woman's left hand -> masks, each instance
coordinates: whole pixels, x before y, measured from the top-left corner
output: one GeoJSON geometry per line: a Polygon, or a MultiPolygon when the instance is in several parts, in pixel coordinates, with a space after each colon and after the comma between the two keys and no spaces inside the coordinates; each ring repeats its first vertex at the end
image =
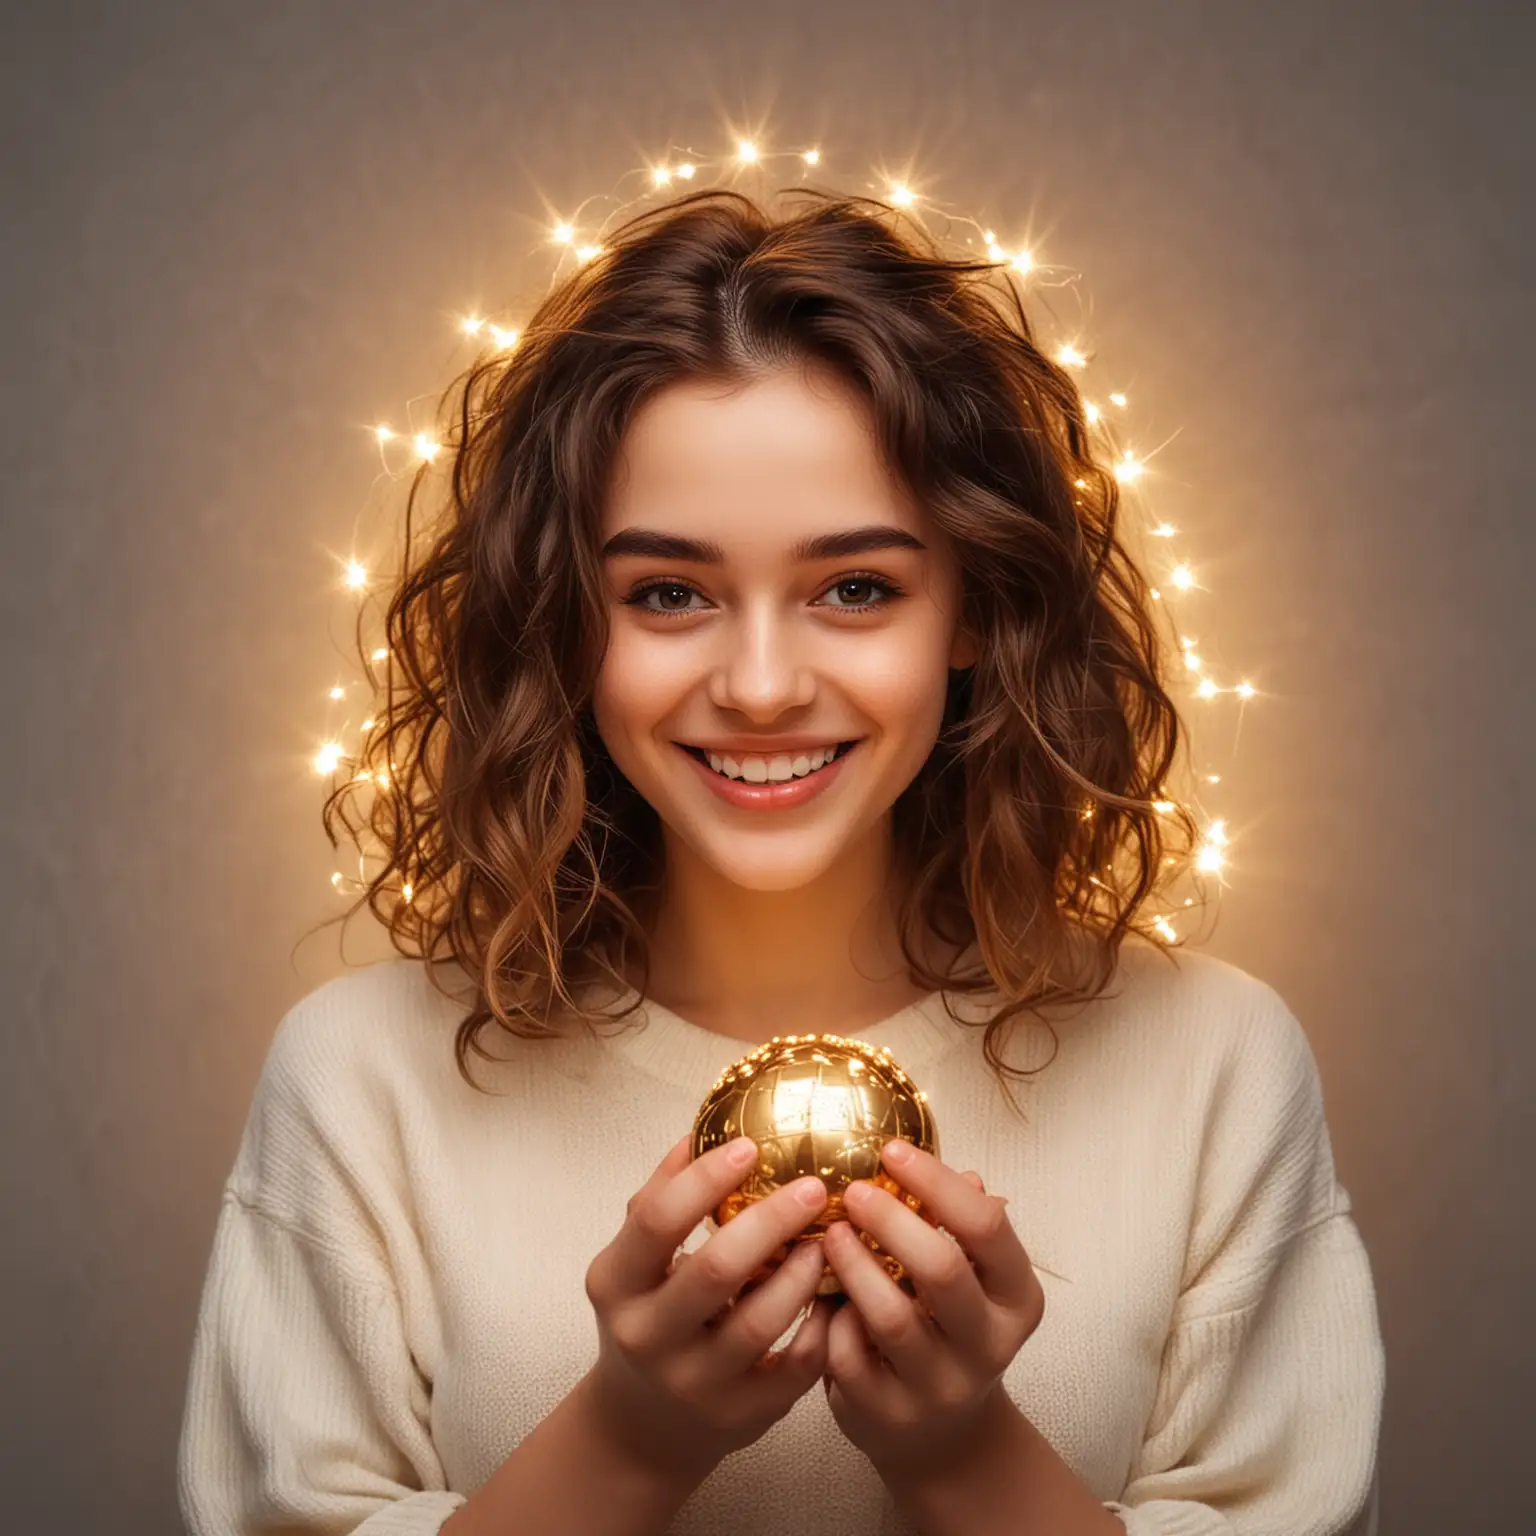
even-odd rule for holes
{"type": "Polygon", "coordinates": [[[952,1463],[984,1432],[988,1409],[997,1407],[1002,1374],[1044,1317],[1044,1289],[1005,1211],[1005,1200],[987,1195],[979,1175],[959,1172],[909,1142],[887,1142],[882,1160],[897,1183],[917,1197],[949,1237],[878,1185],[859,1179],[844,1190],[848,1218],[900,1261],[916,1285],[920,1302],[903,1291],[846,1221],[833,1222],[823,1238],[823,1252],[849,1298],[831,1318],[825,1384],[830,1409],[842,1432],[880,1469],[911,1478],[952,1463]]]}

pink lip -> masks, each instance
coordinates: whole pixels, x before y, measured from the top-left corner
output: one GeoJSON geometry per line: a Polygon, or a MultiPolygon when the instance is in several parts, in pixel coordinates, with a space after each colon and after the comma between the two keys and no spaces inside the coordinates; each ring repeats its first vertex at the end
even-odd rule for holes
{"type": "Polygon", "coordinates": [[[775,785],[756,785],[726,778],[674,742],[676,749],[705,781],[713,793],[730,805],[746,809],[772,809],[798,806],[825,790],[860,743],[842,753],[827,766],[802,778],[775,785]]]}

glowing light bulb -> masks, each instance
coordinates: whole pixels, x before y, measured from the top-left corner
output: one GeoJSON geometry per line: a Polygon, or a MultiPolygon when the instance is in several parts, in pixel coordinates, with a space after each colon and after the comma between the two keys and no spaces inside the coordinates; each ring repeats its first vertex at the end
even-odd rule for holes
{"type": "Polygon", "coordinates": [[[1225,865],[1225,859],[1219,848],[1211,847],[1205,847],[1199,850],[1196,860],[1197,868],[1204,872],[1213,872],[1218,871],[1225,865]]]}
{"type": "Polygon", "coordinates": [[[345,578],[345,583],[348,588],[354,590],[362,588],[366,584],[367,576],[365,568],[355,560],[349,560],[346,567],[345,578]]]}
{"type": "Polygon", "coordinates": [[[1245,680],[1238,685],[1235,691],[1245,699],[1253,696],[1256,691],[1252,684],[1245,680]]]}
{"type": "Polygon", "coordinates": [[[665,186],[670,182],[672,173],[666,167],[654,167],[652,172],[654,185],[665,186]]]}
{"type": "Polygon", "coordinates": [[[1089,425],[1095,425],[1100,419],[1101,413],[1097,405],[1089,400],[1084,402],[1085,419],[1089,425]]]}
{"type": "Polygon", "coordinates": [[[1127,398],[1123,393],[1113,392],[1109,397],[1114,405],[1122,409],[1126,407],[1127,402],[1127,398]]]}
{"type": "Polygon", "coordinates": [[[599,245],[588,245],[576,248],[576,254],[579,261],[585,263],[602,252],[603,248],[599,245]]]}
{"type": "Polygon", "coordinates": [[[1154,921],[1154,927],[1170,941],[1176,940],[1177,932],[1164,916],[1158,916],[1154,921]]]}
{"type": "Polygon", "coordinates": [[[340,700],[344,698],[345,694],[344,688],[340,686],[334,686],[329,692],[330,699],[335,700],[340,700]]]}
{"type": "Polygon", "coordinates": [[[317,774],[323,776],[334,772],[344,753],[340,743],[328,742],[323,745],[313,760],[314,769],[317,774]]]}
{"type": "Polygon", "coordinates": [[[910,188],[903,183],[894,183],[890,189],[889,200],[897,206],[902,207],[910,206],[915,201],[915,195],[910,188]]]}
{"type": "Polygon", "coordinates": [[[1173,571],[1170,578],[1176,586],[1183,590],[1187,590],[1195,585],[1194,577],[1189,565],[1180,563],[1173,571]]]}
{"type": "Polygon", "coordinates": [[[515,342],[519,334],[518,329],[505,329],[492,324],[490,328],[493,341],[497,348],[503,350],[511,347],[515,342]]]}
{"type": "Polygon", "coordinates": [[[380,424],[375,427],[374,431],[377,439],[381,444],[393,438],[395,434],[391,428],[386,425],[380,424]]]}
{"type": "Polygon", "coordinates": [[[376,662],[386,659],[388,654],[387,648],[378,648],[372,654],[371,659],[376,662]]]}
{"type": "Polygon", "coordinates": [[[1073,346],[1068,345],[1063,347],[1058,351],[1056,360],[1064,366],[1071,367],[1079,367],[1086,364],[1086,356],[1073,346]]]}
{"type": "Polygon", "coordinates": [[[1160,524],[1151,531],[1154,536],[1163,537],[1173,537],[1178,530],[1173,526],[1165,522],[1160,524]]]}
{"type": "Polygon", "coordinates": [[[738,140],[738,156],[744,163],[755,163],[758,158],[758,150],[755,144],[749,140],[738,140]]]}
{"type": "Polygon", "coordinates": [[[483,319],[476,317],[467,317],[462,320],[461,325],[465,335],[475,335],[482,329],[485,323],[483,319]]]}
{"type": "Polygon", "coordinates": [[[1217,685],[1209,678],[1204,678],[1196,691],[1201,698],[1210,698],[1220,691],[1217,685]]]}
{"type": "Polygon", "coordinates": [[[819,162],[819,151],[814,149],[805,152],[804,158],[809,165],[817,165],[819,162]]]}
{"type": "Polygon", "coordinates": [[[431,462],[436,456],[440,450],[440,445],[434,441],[424,433],[418,433],[415,437],[413,447],[417,455],[426,462],[431,462]]]}
{"type": "Polygon", "coordinates": [[[555,226],[551,236],[556,242],[569,245],[574,243],[575,235],[573,227],[568,223],[563,222],[555,226]]]}
{"type": "Polygon", "coordinates": [[[1113,472],[1116,479],[1122,483],[1132,483],[1139,479],[1144,470],[1142,463],[1128,450],[1120,461],[1113,466],[1113,472]]]}
{"type": "Polygon", "coordinates": [[[1027,251],[1023,251],[1014,256],[1012,264],[1020,273],[1027,273],[1033,268],[1034,262],[1031,254],[1027,251]]]}
{"type": "Polygon", "coordinates": [[[685,180],[692,179],[697,168],[691,163],[684,163],[677,168],[676,173],[679,177],[685,180]]]}

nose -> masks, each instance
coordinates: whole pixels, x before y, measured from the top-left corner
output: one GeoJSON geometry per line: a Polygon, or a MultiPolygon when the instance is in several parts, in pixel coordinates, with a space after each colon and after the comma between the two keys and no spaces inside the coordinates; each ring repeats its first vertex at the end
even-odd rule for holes
{"type": "Polygon", "coordinates": [[[770,722],[786,710],[812,703],[815,692],[814,675],[802,652],[809,639],[765,600],[746,609],[739,623],[722,627],[720,636],[722,651],[711,670],[710,701],[722,711],[739,713],[755,721],[770,722]]]}

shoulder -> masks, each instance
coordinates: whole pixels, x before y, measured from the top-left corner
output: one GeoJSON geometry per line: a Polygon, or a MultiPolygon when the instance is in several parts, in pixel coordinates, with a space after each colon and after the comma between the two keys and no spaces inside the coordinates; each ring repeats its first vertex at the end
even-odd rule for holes
{"type": "Polygon", "coordinates": [[[1147,1067],[1122,1079],[1155,1108],[1160,1122],[1185,1126],[1182,1142],[1192,1154],[1194,1221],[1189,1249],[1194,1270],[1222,1243],[1247,1243],[1257,1254],[1297,1231],[1348,1208],[1348,1197],[1337,1184],[1319,1070],[1306,1030],[1278,990],[1235,964],[1196,951],[1174,951],[1175,965],[1145,942],[1127,955],[1118,1005],[1135,1057],[1147,1067]]]}
{"type": "Polygon", "coordinates": [[[465,1009],[440,991],[428,976],[423,962],[405,958],[392,958],[354,969],[325,982],[297,1000],[280,1019],[271,1041],[263,1074],[276,1087],[298,1088],[323,1075],[334,1089],[338,1080],[355,1082],[359,1074],[377,1080],[394,1071],[413,1066],[424,1053],[434,1053],[465,1009]]]}
{"type": "MultiPolygon", "coordinates": [[[[1240,1169],[1247,1178],[1258,1177],[1268,1162],[1328,1162],[1323,1093],[1316,1057],[1302,1023],[1277,988],[1231,962],[1197,950],[1168,951],[1140,938],[1123,945],[1111,981],[1063,1034],[1064,1049],[1073,1051],[1095,1102],[1114,1101],[1123,1125],[1135,1124],[1163,1144],[1169,1124],[1183,1126],[1182,1141],[1206,1171],[1240,1169]]],[[[1314,1199],[1329,1201],[1328,1178],[1319,1166],[1314,1199]]]]}
{"type": "Polygon", "coordinates": [[[1261,1083],[1284,1096],[1316,1088],[1316,1064],[1306,1030],[1276,987],[1230,961],[1196,950],[1167,951],[1133,935],[1121,948],[1115,972],[1100,999],[1106,1044],[1152,1055],[1163,1054],[1179,1062],[1185,1078],[1203,1081],[1214,1091],[1230,1091],[1247,1082],[1261,1083]]]}
{"type": "Polygon", "coordinates": [[[434,987],[421,962],[400,958],[377,962],[333,978],[298,999],[279,1020],[262,1065],[230,1183],[240,1197],[286,1220],[318,1194],[364,1178],[389,1178],[400,1174],[402,1132],[420,1104],[452,1093],[458,1079],[453,1050],[455,1025],[465,1010],[434,987]]]}

